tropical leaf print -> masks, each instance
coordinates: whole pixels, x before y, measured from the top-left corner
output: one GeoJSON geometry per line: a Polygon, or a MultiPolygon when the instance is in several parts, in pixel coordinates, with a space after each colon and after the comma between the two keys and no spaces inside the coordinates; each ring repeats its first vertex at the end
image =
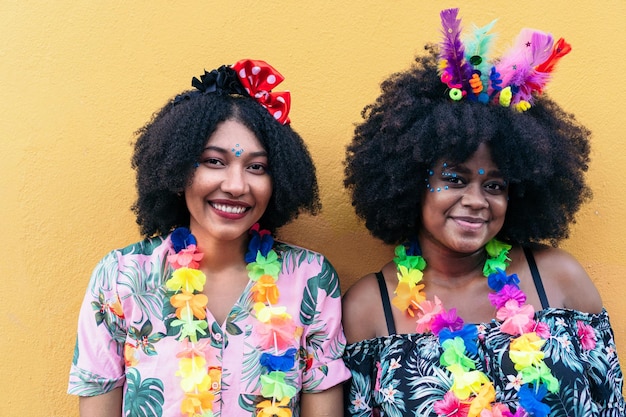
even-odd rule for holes
{"type": "Polygon", "coordinates": [[[127,389],[124,402],[124,417],[161,417],[164,403],[164,394],[162,381],[155,378],[148,378],[142,381],[140,373],[134,368],[127,369],[127,389]]]}
{"type": "Polygon", "coordinates": [[[132,339],[136,341],[136,347],[140,347],[145,354],[149,356],[153,356],[157,354],[154,344],[166,336],[164,333],[159,332],[152,334],[153,327],[151,322],[148,320],[142,325],[141,329],[131,326],[129,330],[129,335],[132,339]]]}
{"type": "Polygon", "coordinates": [[[319,313],[317,303],[319,289],[323,290],[326,294],[332,298],[340,297],[340,290],[339,283],[336,272],[332,266],[327,262],[323,262],[321,270],[319,274],[309,279],[303,295],[300,314],[300,321],[305,325],[311,325],[319,313]]]}
{"type": "Polygon", "coordinates": [[[105,379],[94,373],[86,371],[72,365],[70,373],[70,381],[69,392],[75,395],[82,396],[92,396],[101,395],[111,391],[115,388],[119,381],[120,380],[115,380],[105,379]]]}

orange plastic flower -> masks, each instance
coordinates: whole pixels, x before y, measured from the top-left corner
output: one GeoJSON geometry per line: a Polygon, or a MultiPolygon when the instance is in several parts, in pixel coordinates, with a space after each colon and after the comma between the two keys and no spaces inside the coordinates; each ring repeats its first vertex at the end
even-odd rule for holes
{"type": "Polygon", "coordinates": [[[185,393],[185,397],[181,404],[181,412],[187,414],[191,416],[199,414],[202,415],[203,411],[211,410],[212,408],[214,396],[211,392],[207,391],[196,393],[185,393]]]}
{"type": "Polygon", "coordinates": [[[275,278],[270,275],[262,275],[256,283],[252,288],[253,293],[255,302],[260,302],[264,303],[267,302],[272,305],[278,302],[279,295],[279,291],[277,287],[275,282],[275,278]]]}
{"type": "Polygon", "coordinates": [[[392,300],[393,305],[402,311],[406,311],[413,318],[418,310],[419,312],[419,304],[425,300],[425,294],[421,291],[424,287],[424,284],[416,284],[412,289],[408,282],[400,282],[396,289],[396,295],[392,300]]]}
{"type": "Polygon", "coordinates": [[[171,297],[170,301],[173,307],[177,308],[176,315],[179,319],[185,319],[188,315],[188,310],[191,310],[192,315],[201,320],[206,318],[206,312],[205,308],[208,302],[208,297],[203,294],[194,294],[183,289],[181,293],[176,294],[171,297]]]}
{"type": "Polygon", "coordinates": [[[285,397],[279,402],[273,404],[271,400],[267,400],[260,402],[257,406],[259,410],[257,417],[292,417],[292,411],[285,406],[289,403],[289,398],[285,397]]]}

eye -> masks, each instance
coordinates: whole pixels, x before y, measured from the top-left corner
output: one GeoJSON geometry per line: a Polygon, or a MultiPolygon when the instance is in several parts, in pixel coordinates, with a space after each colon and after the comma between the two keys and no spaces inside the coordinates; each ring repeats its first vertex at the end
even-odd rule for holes
{"type": "Polygon", "coordinates": [[[492,181],[487,183],[483,186],[490,192],[495,193],[501,193],[506,191],[507,190],[507,186],[505,182],[503,181],[492,181]]]}
{"type": "Polygon", "coordinates": [[[252,173],[262,175],[260,174],[264,174],[267,172],[267,168],[265,164],[259,163],[252,163],[248,168],[252,173]]]}
{"type": "Polygon", "coordinates": [[[224,166],[224,163],[218,158],[208,157],[202,160],[203,165],[204,164],[211,167],[215,167],[224,166]]]}
{"type": "Polygon", "coordinates": [[[464,178],[460,176],[456,173],[448,172],[442,172],[442,176],[441,179],[442,181],[452,185],[453,186],[461,186],[465,184],[466,182],[464,178]]]}

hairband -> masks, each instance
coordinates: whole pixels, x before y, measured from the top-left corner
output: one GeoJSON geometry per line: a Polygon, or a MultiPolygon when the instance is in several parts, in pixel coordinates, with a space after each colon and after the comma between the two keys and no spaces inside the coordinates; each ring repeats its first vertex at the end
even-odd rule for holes
{"type": "MultiPolygon", "coordinates": [[[[291,123],[288,116],[291,102],[289,92],[271,92],[272,88],[281,83],[285,78],[270,65],[263,61],[257,60],[243,59],[231,66],[223,65],[209,72],[205,71],[199,78],[193,77],[191,85],[201,92],[207,94],[224,94],[248,96],[254,99],[265,108],[281,125],[291,123]]],[[[186,97],[180,96],[175,99],[175,103],[186,97]]]]}
{"type": "Polygon", "coordinates": [[[444,36],[439,55],[439,73],[442,82],[449,87],[448,96],[455,101],[465,99],[486,104],[495,103],[521,111],[527,111],[533,103],[533,96],[541,94],[547,83],[553,70],[560,59],[571,51],[571,46],[561,37],[555,44],[551,34],[532,29],[523,29],[517,37],[513,45],[500,59],[491,61],[490,52],[495,35],[489,33],[496,20],[481,28],[475,26],[472,34],[461,41],[461,20],[457,18],[459,8],[441,10],[442,32],[444,36]]]}

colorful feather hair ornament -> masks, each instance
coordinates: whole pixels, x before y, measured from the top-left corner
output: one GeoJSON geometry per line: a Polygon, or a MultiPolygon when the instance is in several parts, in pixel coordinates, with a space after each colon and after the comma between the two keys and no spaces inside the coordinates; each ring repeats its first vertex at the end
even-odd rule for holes
{"type": "Polygon", "coordinates": [[[458,16],[459,8],[444,10],[440,13],[443,37],[439,58],[439,72],[441,79],[449,88],[449,96],[454,100],[467,99],[484,103],[494,102],[506,107],[510,106],[519,111],[526,111],[531,107],[535,96],[542,93],[556,65],[561,58],[571,51],[571,46],[561,38],[555,44],[551,34],[532,29],[523,29],[507,52],[493,64],[490,54],[495,38],[495,34],[489,33],[495,24],[496,20],[483,27],[475,27],[470,35],[461,40],[461,20],[458,16]]]}

